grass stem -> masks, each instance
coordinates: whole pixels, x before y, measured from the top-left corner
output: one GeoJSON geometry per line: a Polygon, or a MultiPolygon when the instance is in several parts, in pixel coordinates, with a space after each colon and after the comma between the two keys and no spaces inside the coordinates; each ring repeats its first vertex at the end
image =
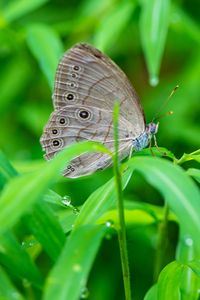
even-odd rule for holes
{"type": "Polygon", "coordinates": [[[129,268],[128,257],[127,249],[126,232],[125,223],[124,210],[123,197],[122,186],[121,175],[119,165],[119,160],[118,151],[119,147],[118,138],[118,128],[119,108],[119,104],[117,101],[114,106],[114,134],[115,146],[114,165],[114,169],[116,186],[117,198],[118,206],[119,222],[118,239],[119,243],[120,253],[122,268],[123,277],[125,293],[125,299],[127,300],[131,300],[130,274],[129,268]]]}

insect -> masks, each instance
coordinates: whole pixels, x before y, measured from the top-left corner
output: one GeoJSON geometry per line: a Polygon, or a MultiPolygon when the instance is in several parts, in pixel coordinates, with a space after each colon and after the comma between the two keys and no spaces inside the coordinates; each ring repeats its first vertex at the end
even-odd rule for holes
{"type": "MultiPolygon", "coordinates": [[[[88,140],[97,141],[102,143],[112,151],[114,151],[113,128],[113,107],[115,99],[119,99],[120,107],[120,112],[118,128],[119,136],[119,154],[120,160],[128,156],[131,150],[138,151],[144,148],[149,144],[151,139],[158,132],[158,124],[152,122],[146,125],[145,120],[144,113],[135,90],[122,70],[107,56],[89,44],[81,43],[77,44],[65,53],[58,65],[55,78],[55,83],[53,97],[54,112],[51,114],[40,140],[43,149],[46,153],[44,157],[48,160],[53,158],[55,154],[72,143],[88,140]]],[[[112,158],[104,153],[88,153],[75,158],[65,168],[63,175],[67,177],[78,177],[90,174],[98,170],[102,170],[112,164],[112,158]]]]}

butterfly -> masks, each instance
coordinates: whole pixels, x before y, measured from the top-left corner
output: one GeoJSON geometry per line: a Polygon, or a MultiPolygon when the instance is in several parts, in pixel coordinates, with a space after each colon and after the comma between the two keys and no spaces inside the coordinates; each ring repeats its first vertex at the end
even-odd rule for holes
{"type": "MultiPolygon", "coordinates": [[[[115,100],[119,98],[120,112],[118,128],[119,142],[119,157],[122,159],[129,155],[131,150],[139,151],[147,146],[158,131],[158,124],[152,123],[146,124],[143,110],[138,97],[135,91],[124,72],[107,56],[91,45],[84,43],[80,43],[75,45],[68,51],[64,55],[58,65],[55,78],[55,82],[53,96],[53,102],[54,110],[49,119],[40,140],[43,149],[46,153],[44,157],[48,160],[53,158],[56,154],[70,144],[90,140],[100,142],[113,152],[114,150],[113,127],[113,107],[115,100]]],[[[112,158],[104,153],[91,153],[81,155],[72,160],[66,167],[63,173],[64,176],[73,178],[88,175],[98,170],[103,170],[112,164],[112,158]]]]}

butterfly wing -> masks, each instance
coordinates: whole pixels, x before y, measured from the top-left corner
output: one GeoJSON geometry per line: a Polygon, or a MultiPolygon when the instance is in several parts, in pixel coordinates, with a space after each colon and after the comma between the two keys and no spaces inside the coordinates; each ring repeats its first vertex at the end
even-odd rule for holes
{"type": "MultiPolygon", "coordinates": [[[[101,109],[94,107],[83,105],[69,105],[52,113],[41,138],[40,141],[45,152],[45,158],[50,159],[54,157],[54,155],[69,145],[73,143],[88,140],[94,140],[102,143],[112,151],[114,151],[113,131],[112,112],[101,108],[101,109]]],[[[78,177],[92,173],[99,169],[103,169],[112,163],[110,156],[104,153],[92,153],[82,155],[74,159],[64,170],[64,175],[68,177],[78,177]]],[[[120,116],[119,123],[119,154],[121,159],[129,153],[131,145],[132,135],[131,129],[127,120],[120,116]]]]}
{"type": "Polygon", "coordinates": [[[120,115],[132,124],[133,131],[137,137],[144,131],[145,125],[144,115],[137,95],[123,71],[108,57],[95,48],[87,44],[78,44],[65,53],[58,66],[56,74],[53,98],[54,108],[58,110],[63,107],[71,105],[86,105],[98,108],[112,111],[114,102],[116,99],[120,101],[120,115]]]}

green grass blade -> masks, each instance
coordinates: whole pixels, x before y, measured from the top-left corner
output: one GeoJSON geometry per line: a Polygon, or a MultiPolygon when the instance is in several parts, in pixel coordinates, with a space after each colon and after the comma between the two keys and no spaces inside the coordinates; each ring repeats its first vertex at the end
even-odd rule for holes
{"type": "Polygon", "coordinates": [[[30,49],[33,54],[38,62],[44,74],[47,78],[50,88],[53,89],[55,74],[56,69],[60,58],[64,51],[63,46],[59,37],[53,29],[49,26],[42,24],[35,24],[27,27],[27,42],[30,49]]]}
{"type": "Polygon", "coordinates": [[[193,261],[187,263],[187,264],[200,279],[200,260],[195,260],[193,261]]]}
{"type": "MultiPolygon", "coordinates": [[[[79,226],[83,224],[92,224],[96,222],[106,211],[114,205],[116,205],[116,197],[115,182],[113,177],[112,179],[92,193],[87,200],[83,205],[74,225],[75,227],[79,226]]],[[[124,189],[128,183],[130,179],[132,174],[132,170],[128,170],[124,172],[122,179],[122,188],[124,189]]]]}
{"type": "Polygon", "coordinates": [[[75,229],[72,233],[67,241],[62,253],[57,262],[55,266],[51,272],[47,280],[45,290],[44,296],[44,300],[51,299],[63,300],[65,299],[76,300],[80,299],[81,292],[85,287],[87,280],[88,275],[90,270],[96,254],[98,250],[103,237],[106,231],[106,226],[89,225],[85,225],[75,229]]]}
{"type": "Polygon", "coordinates": [[[158,300],[157,295],[157,284],[155,285],[153,285],[146,294],[144,298],[144,300],[158,300]]]}
{"type": "Polygon", "coordinates": [[[192,236],[193,240],[195,244],[195,249],[200,252],[200,243],[199,239],[200,233],[200,217],[199,219],[200,211],[200,195],[199,191],[197,187],[194,183],[189,176],[187,176],[184,170],[168,161],[159,158],[153,157],[134,157],[126,163],[133,169],[141,172],[145,179],[157,189],[158,189],[165,199],[171,208],[178,218],[181,226],[182,230],[192,236]]]}
{"type": "MultiPolygon", "coordinates": [[[[16,109],[16,101],[17,97],[23,92],[28,83],[31,79],[32,78],[31,71],[31,70],[27,62],[24,58],[25,57],[15,55],[15,58],[10,60],[9,63],[7,63],[5,67],[1,66],[0,79],[1,84],[0,95],[0,114],[8,113],[8,112],[16,109]],[[12,79],[14,78],[15,80],[12,79]]],[[[19,105],[18,101],[17,105],[19,105]]]]}
{"type": "Polygon", "coordinates": [[[158,75],[160,67],[162,57],[165,45],[168,28],[170,13],[170,0],[156,0],[146,1],[142,0],[142,11],[140,19],[140,33],[141,41],[147,65],[150,78],[150,83],[155,86],[158,82],[158,75]]]}
{"type": "Polygon", "coordinates": [[[9,278],[1,266],[0,268],[0,299],[3,300],[24,300],[24,297],[23,297],[12,283],[9,278]]]}
{"type": "Polygon", "coordinates": [[[101,49],[102,51],[106,51],[110,46],[115,44],[115,43],[118,39],[119,35],[122,33],[131,17],[132,14],[135,7],[135,3],[131,1],[125,1],[120,3],[117,3],[117,4],[115,8],[110,11],[102,18],[95,35],[94,42],[97,48],[101,49]]]}
{"type": "Polygon", "coordinates": [[[158,281],[157,291],[158,299],[167,300],[175,300],[180,299],[180,284],[182,273],[184,269],[184,265],[183,265],[176,261],[174,261],[166,266],[162,271],[160,274],[158,281]]]}
{"type": "Polygon", "coordinates": [[[117,201],[117,205],[119,221],[118,236],[119,247],[120,251],[120,255],[122,268],[123,280],[124,284],[125,298],[127,300],[131,300],[131,295],[130,274],[127,247],[126,232],[126,228],[124,210],[124,203],[122,187],[122,181],[120,168],[119,151],[119,147],[118,126],[119,116],[120,110],[119,101],[115,101],[113,111],[114,134],[114,147],[115,151],[113,159],[113,166],[115,178],[116,195],[117,201]]]}
{"type": "Polygon", "coordinates": [[[34,285],[41,288],[43,281],[41,274],[32,260],[25,250],[23,250],[21,246],[16,239],[12,233],[6,232],[0,236],[0,263],[20,278],[24,278],[34,285]]]}
{"type": "Polygon", "coordinates": [[[2,193],[0,201],[0,225],[1,223],[0,231],[2,232],[16,223],[19,218],[24,212],[45,193],[49,186],[59,178],[61,172],[68,163],[72,159],[80,154],[88,152],[104,152],[110,155],[110,152],[104,147],[97,143],[93,142],[84,142],[82,143],[74,144],[67,148],[56,156],[55,159],[50,162],[46,163],[45,167],[41,170],[29,174],[25,174],[17,177],[11,180],[5,187],[2,193]],[[12,218],[9,217],[12,215],[12,218]]]}
{"type": "Polygon", "coordinates": [[[38,201],[32,208],[31,213],[25,216],[26,224],[29,228],[30,232],[32,232],[35,237],[40,243],[45,250],[51,258],[55,261],[59,255],[65,242],[66,237],[52,210],[50,208],[48,204],[43,201],[38,201]]]}
{"type": "Polygon", "coordinates": [[[11,178],[17,176],[17,172],[10,163],[2,151],[0,151],[0,189],[2,189],[6,182],[11,178]]]}
{"type": "Polygon", "coordinates": [[[8,3],[3,10],[3,15],[7,22],[12,22],[29,13],[35,10],[41,6],[45,3],[49,1],[47,0],[36,0],[32,1],[20,0],[16,0],[12,1],[8,1],[8,3]]]}
{"type": "Polygon", "coordinates": [[[196,181],[200,183],[200,170],[198,169],[193,168],[189,168],[186,172],[188,175],[193,177],[196,181]]]}

